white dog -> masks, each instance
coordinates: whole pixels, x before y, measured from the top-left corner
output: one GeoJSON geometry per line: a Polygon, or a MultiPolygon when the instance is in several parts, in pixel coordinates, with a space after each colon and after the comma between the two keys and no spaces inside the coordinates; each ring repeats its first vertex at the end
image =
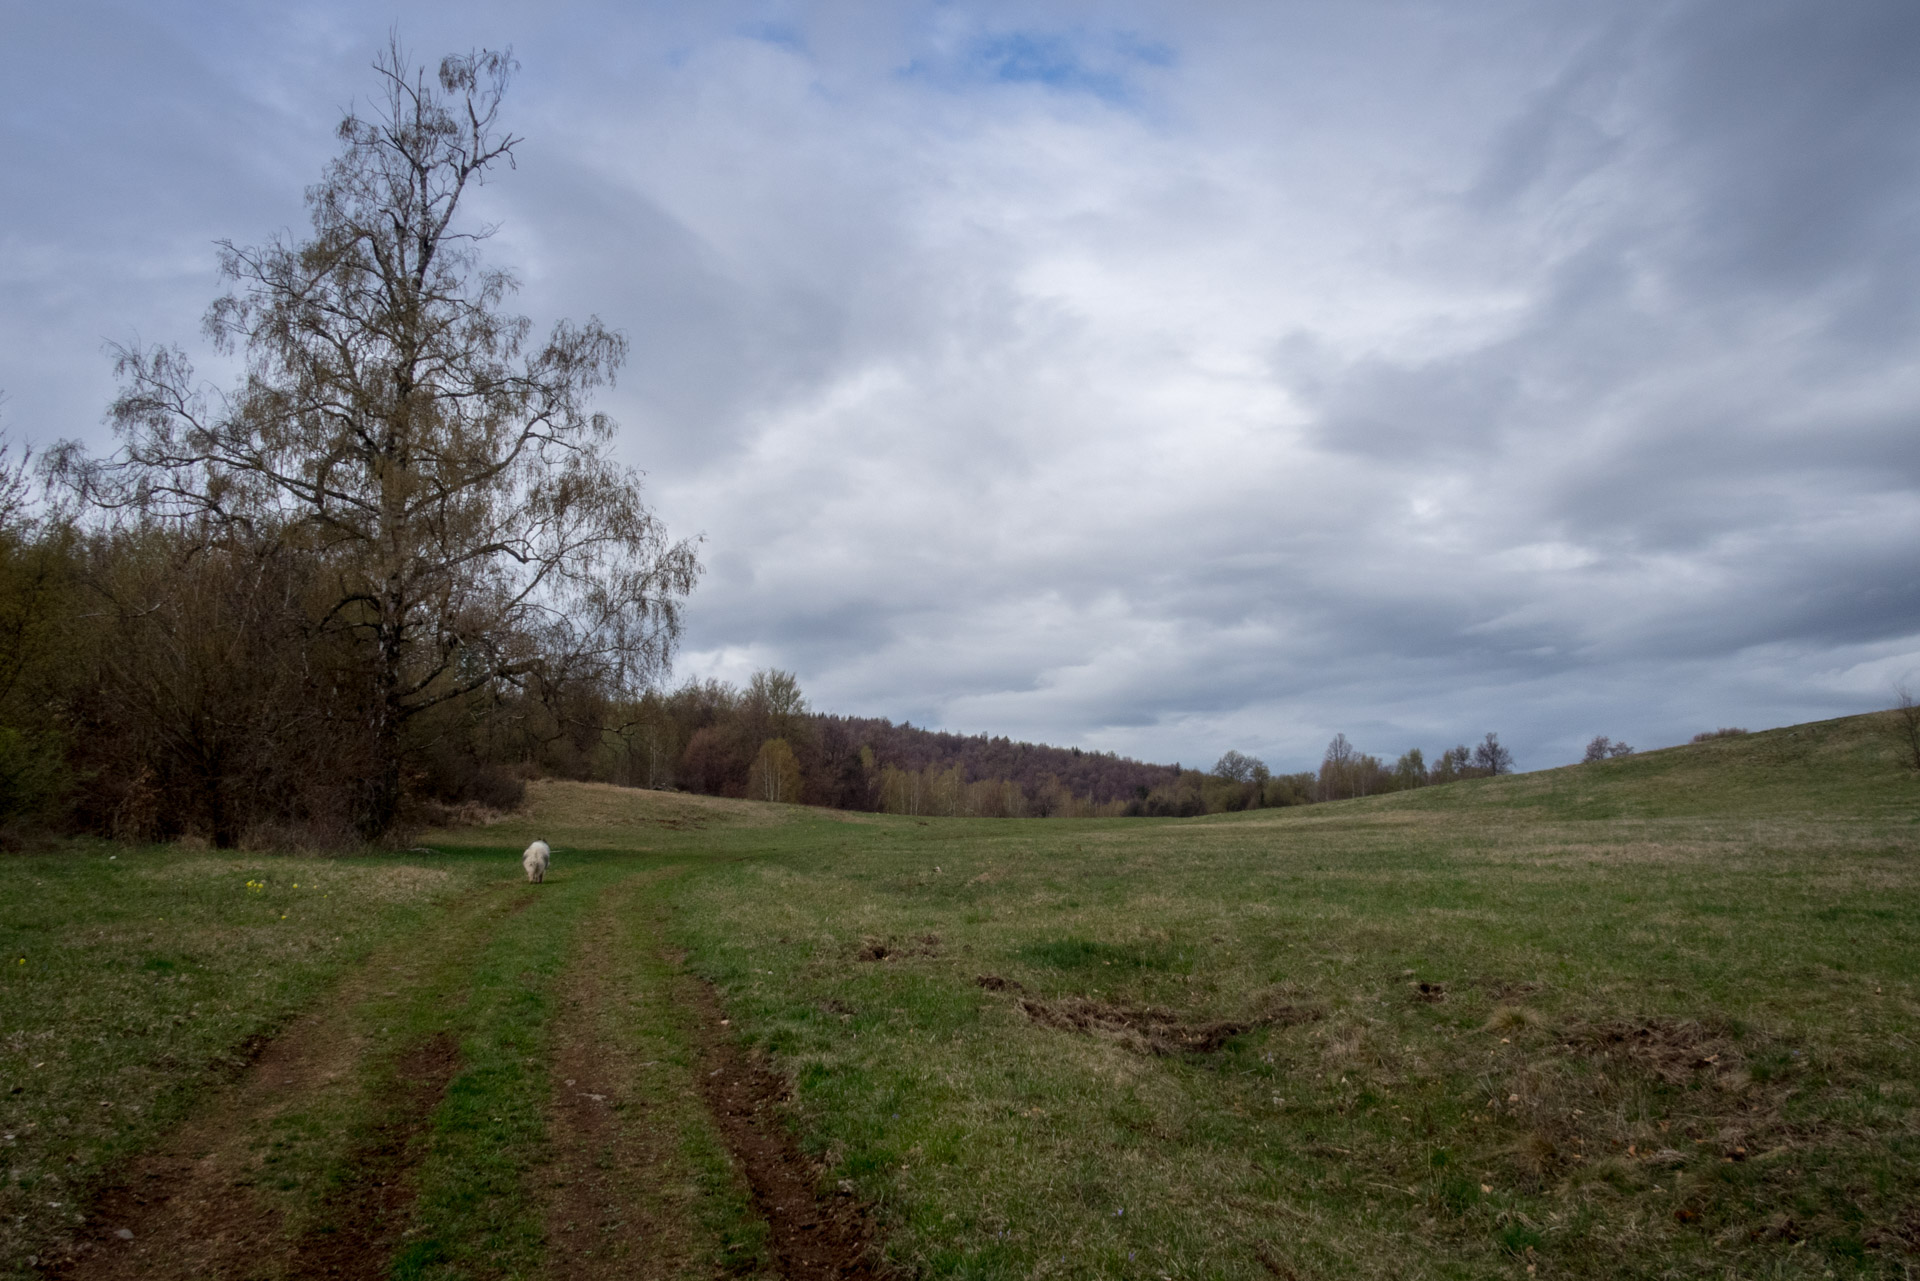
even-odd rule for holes
{"type": "Polygon", "coordinates": [[[529,883],[541,883],[548,869],[551,856],[550,848],[544,840],[535,840],[526,850],[523,856],[523,864],[529,883]]]}

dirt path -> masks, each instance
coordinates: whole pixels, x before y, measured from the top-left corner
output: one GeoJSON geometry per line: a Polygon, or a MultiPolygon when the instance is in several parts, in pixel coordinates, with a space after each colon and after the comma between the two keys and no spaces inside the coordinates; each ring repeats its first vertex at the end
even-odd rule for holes
{"type": "Polygon", "coordinates": [[[280,1207],[258,1190],[274,1119],[326,1092],[352,1088],[369,1045],[353,1014],[367,1000],[415,985],[451,955],[468,953],[486,940],[493,924],[517,906],[513,898],[492,887],[458,903],[432,934],[381,949],[265,1047],[235,1084],[212,1095],[154,1149],[136,1160],[94,1201],[86,1231],[46,1264],[51,1275],[78,1281],[187,1278],[332,1277],[384,1275],[384,1254],[374,1268],[363,1257],[378,1243],[406,1199],[405,1166],[414,1146],[410,1141],[457,1068],[457,1051],[444,1036],[401,1051],[395,1073],[406,1085],[386,1101],[356,1175],[327,1199],[344,1198],[339,1208],[369,1217],[353,1238],[290,1240],[280,1207]]]}
{"type": "Polygon", "coordinates": [[[662,952],[658,914],[649,899],[662,877],[657,874],[632,877],[606,892],[578,936],[555,1023],[550,1134],[554,1159],[547,1183],[549,1276],[579,1281],[625,1277],[662,1278],[694,1274],[714,1240],[698,1223],[697,1180],[681,1148],[690,1127],[716,1137],[732,1158],[734,1186],[746,1184],[742,1216],[760,1218],[774,1269],[788,1281],[874,1277],[871,1216],[850,1196],[817,1193],[822,1172],[804,1155],[780,1116],[787,1083],[733,1039],[713,990],[662,952]]]}
{"type": "Polygon", "coordinates": [[[400,1244],[415,1193],[409,1174],[419,1160],[426,1123],[460,1066],[459,1047],[452,1035],[442,1031],[411,1047],[395,1067],[396,1090],[386,1100],[379,1119],[345,1161],[347,1177],[323,1196],[316,1222],[297,1241],[288,1275],[294,1278],[350,1278],[354,1281],[377,1281],[388,1274],[387,1264],[400,1244]]]}
{"type": "MultiPolygon", "coordinates": [[[[821,1175],[781,1120],[787,1082],[735,1040],[713,990],[664,954],[653,896],[667,869],[628,875],[599,890],[569,949],[550,1025],[549,1163],[539,1174],[548,1276],[589,1281],[620,1277],[653,1281],[747,1269],[762,1248],[785,1281],[875,1278],[872,1216],[852,1196],[818,1192],[821,1175]]],[[[368,1004],[382,1000],[459,999],[461,980],[505,919],[534,900],[502,884],[456,903],[434,928],[382,949],[270,1043],[232,1085],[215,1092],[153,1150],[137,1159],[94,1201],[86,1230],[45,1267],[68,1281],[377,1279],[386,1275],[409,1225],[427,1125],[461,1066],[458,1043],[449,1031],[412,1031],[412,1041],[382,1040],[369,1025],[368,1004]],[[283,1195],[270,1182],[298,1188],[299,1170],[270,1164],[282,1133],[305,1134],[308,1180],[323,1156],[331,1183],[318,1193],[283,1195]]]]}
{"type": "Polygon", "coordinates": [[[544,1177],[549,1276],[585,1281],[613,1278],[664,1278],[680,1276],[694,1262],[692,1183],[663,1176],[675,1165],[674,1136],[647,1088],[647,1070],[662,1064],[641,1058],[646,1051],[634,1035],[646,1002],[664,999],[634,975],[635,936],[630,917],[639,894],[658,876],[642,874],[610,888],[580,930],[557,1003],[551,1043],[554,1100],[548,1120],[553,1163],[544,1177]]]}

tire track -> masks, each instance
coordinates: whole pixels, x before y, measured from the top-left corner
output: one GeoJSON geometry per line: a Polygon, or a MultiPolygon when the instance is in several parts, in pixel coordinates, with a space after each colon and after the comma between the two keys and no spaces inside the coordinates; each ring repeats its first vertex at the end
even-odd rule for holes
{"type": "MultiPolygon", "coordinates": [[[[774,1268],[787,1281],[873,1281],[879,1277],[870,1210],[850,1195],[818,1193],[822,1171],[805,1156],[781,1115],[788,1084],[771,1067],[747,1052],[727,1031],[717,994],[663,947],[662,922],[646,900],[647,890],[678,869],[628,878],[609,891],[581,931],[554,1029],[552,1151],[547,1218],[549,1276],[575,1281],[686,1276],[701,1268],[702,1244],[714,1244],[694,1222],[702,1208],[678,1147],[677,1133],[690,1124],[718,1139],[745,1189],[740,1211],[759,1219],[774,1268]],[[675,1063],[639,1062],[632,1025],[647,1021],[635,1006],[654,1001],[672,1008],[654,1028],[674,1041],[675,1063]]],[[[753,1267],[744,1258],[722,1267],[753,1267]]]]}
{"type": "MultiPolygon", "coordinates": [[[[46,1262],[50,1275],[75,1281],[111,1281],[384,1275],[384,1255],[377,1270],[338,1271],[339,1259],[309,1233],[301,1241],[290,1240],[283,1206],[257,1189],[271,1123],[322,1093],[352,1088],[370,1047],[355,1017],[356,1009],[379,994],[393,995],[424,982],[434,969],[472,954],[492,934],[491,926],[523,905],[508,886],[489,887],[450,907],[426,947],[419,936],[379,949],[313,1008],[268,1042],[237,1082],[214,1093],[152,1150],[137,1157],[90,1202],[86,1229],[46,1262]]],[[[408,1083],[374,1129],[376,1147],[391,1147],[405,1159],[397,1165],[368,1148],[381,1189],[402,1180],[419,1145],[391,1138],[418,1129],[442,1093],[458,1056],[444,1034],[400,1051],[395,1069],[408,1083]]],[[[357,1209],[351,1199],[367,1194],[357,1174],[320,1201],[322,1214],[357,1209]]]]}
{"type": "Polygon", "coordinates": [[[876,1281],[881,1276],[876,1257],[875,1228],[869,1208],[850,1195],[820,1192],[821,1171],[802,1151],[779,1111],[790,1092],[786,1080],[739,1044],[725,1028],[722,1007],[712,986],[688,974],[680,985],[682,996],[697,1016],[694,1033],[702,1065],[698,1079],[704,1102],[751,1186],[755,1206],[767,1222],[777,1266],[787,1281],[876,1281]]]}
{"type": "Polygon", "coordinates": [[[389,1261],[398,1247],[416,1191],[408,1175],[421,1157],[421,1142],[431,1116],[460,1067],[459,1047],[450,1033],[440,1032],[415,1045],[396,1063],[396,1094],[368,1135],[346,1158],[347,1179],[324,1195],[315,1221],[295,1245],[289,1275],[293,1278],[345,1278],[354,1281],[379,1281],[387,1275],[389,1261]]]}
{"type": "Polygon", "coordinates": [[[548,1275],[570,1281],[676,1277],[688,1270],[696,1253],[688,1222],[695,1193],[685,1180],[668,1180],[673,1141],[642,1089],[644,1068],[631,1037],[619,1025],[635,1002],[661,996],[643,991],[631,971],[635,939],[631,916],[636,898],[659,873],[630,878],[606,891],[579,932],[553,1024],[551,1077],[554,1094],[548,1121],[553,1162],[545,1174],[548,1275]]]}

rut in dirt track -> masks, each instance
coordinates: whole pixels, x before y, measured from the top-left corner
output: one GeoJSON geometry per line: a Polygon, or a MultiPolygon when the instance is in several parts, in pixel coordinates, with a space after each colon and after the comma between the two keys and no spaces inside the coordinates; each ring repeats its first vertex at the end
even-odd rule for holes
{"type": "Polygon", "coordinates": [[[451,1035],[442,1031],[412,1048],[396,1065],[397,1092],[369,1134],[346,1159],[348,1178],[323,1198],[316,1227],[306,1232],[296,1244],[290,1276],[301,1281],[310,1278],[338,1278],[353,1281],[379,1281],[387,1275],[389,1261],[399,1246],[416,1190],[408,1174],[418,1163],[427,1122],[460,1066],[458,1045],[451,1035]]]}
{"type": "Polygon", "coordinates": [[[722,1011],[712,987],[696,979],[683,985],[698,1015],[696,1043],[701,1053],[700,1088],[719,1130],[745,1173],[756,1206],[767,1221],[777,1266],[787,1281],[871,1281],[882,1276],[875,1262],[874,1229],[868,1209],[852,1196],[819,1194],[819,1174],[778,1114],[788,1089],[785,1081],[740,1046],[721,1028],[722,1011]]]}
{"type": "MultiPolygon", "coordinates": [[[[414,938],[401,952],[376,954],[343,980],[321,1005],[301,1016],[265,1046],[237,1081],[213,1094],[149,1152],[134,1157],[91,1202],[87,1228],[45,1263],[49,1275],[74,1281],[216,1281],[272,1275],[303,1279],[383,1276],[412,1192],[408,1174],[419,1153],[418,1136],[459,1065],[452,1038],[435,1035],[402,1051],[394,1067],[402,1086],[389,1097],[362,1144],[348,1158],[355,1173],[322,1202],[321,1216],[351,1216],[346,1230],[290,1240],[284,1216],[254,1187],[263,1167],[262,1142],[276,1118],[312,1096],[353,1078],[369,1046],[354,1030],[350,1011],[381,988],[402,983],[402,974],[433,959],[414,938]]],[[[513,906],[510,899],[478,899],[454,919],[468,928],[449,935],[455,952],[468,952],[491,933],[487,927],[513,906]]]]}
{"type": "Polygon", "coordinates": [[[631,910],[632,895],[652,877],[611,890],[584,923],[565,970],[552,1029],[552,1102],[549,1118],[552,1163],[544,1173],[549,1276],[559,1281],[647,1280],[681,1276],[694,1256],[685,1228],[695,1193],[661,1174],[671,1163],[671,1137],[658,1126],[640,1080],[648,1066],[619,1026],[639,1000],[667,1001],[669,993],[630,990],[623,970],[632,950],[631,933],[621,928],[621,910],[631,910]]]}
{"type": "Polygon", "coordinates": [[[76,1281],[143,1281],[156,1278],[211,1279],[254,1277],[270,1271],[292,1279],[345,1278],[363,1281],[384,1277],[414,1194],[407,1175],[418,1156],[418,1139],[459,1065],[457,1046],[444,1032],[410,1048],[395,1065],[400,1086],[363,1142],[345,1160],[351,1175],[322,1201],[319,1220],[341,1228],[310,1232],[289,1247],[282,1218],[252,1187],[259,1159],[247,1139],[287,1100],[324,1077],[332,1056],[319,1053],[326,1040],[318,1021],[271,1043],[234,1100],[182,1128],[161,1149],[137,1159],[123,1178],[96,1201],[90,1219],[94,1230],[51,1268],[51,1275],[76,1281]]]}
{"type": "Polygon", "coordinates": [[[654,1108],[675,1108],[673,1100],[649,1099],[641,1050],[619,1027],[639,1001],[665,1003],[692,1017],[672,1019],[694,1050],[693,1079],[655,1087],[695,1092],[688,1103],[708,1114],[747,1185],[755,1211],[766,1224],[774,1268],[788,1281],[878,1278],[869,1210],[851,1196],[819,1195],[820,1170],[806,1158],[779,1115],[787,1084],[728,1035],[715,993],[661,946],[660,922],[644,895],[657,876],[641,876],[609,891],[584,924],[568,965],[553,1034],[551,1137],[554,1149],[547,1194],[548,1275],[570,1281],[680,1276],[698,1253],[688,1222],[697,1212],[697,1193],[672,1176],[671,1124],[654,1108]],[[646,980],[620,958],[636,943],[635,930],[650,936],[663,964],[646,980]]]}

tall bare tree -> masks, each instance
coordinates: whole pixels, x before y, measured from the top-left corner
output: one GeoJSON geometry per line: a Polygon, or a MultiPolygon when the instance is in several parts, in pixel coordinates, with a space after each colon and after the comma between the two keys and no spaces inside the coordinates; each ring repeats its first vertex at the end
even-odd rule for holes
{"type": "Polygon", "coordinates": [[[544,665],[605,667],[635,686],[662,670],[678,637],[679,605],[701,572],[693,544],[671,539],[641,498],[638,476],[609,457],[614,425],[587,402],[626,357],[626,339],[594,318],[533,338],[530,321],[502,310],[517,284],[507,272],[483,267],[476,249],[492,230],[458,221],[463,196],[513,159],[519,140],[498,123],[500,103],[516,64],[506,51],[446,57],[433,77],[411,62],[395,40],[375,64],[379,88],[371,113],[349,112],[338,128],[342,151],[307,195],[313,234],[244,248],[223,241],[222,270],[235,287],[208,309],[204,329],[221,351],[245,353],[246,379],[230,393],[206,389],[179,348],[121,350],[122,393],[111,410],[124,446],[111,461],[68,465],[96,501],[195,522],[235,538],[287,545],[320,562],[326,584],[315,625],[349,631],[364,650],[377,766],[366,785],[360,825],[370,834],[387,830],[399,812],[406,726],[426,709],[498,681],[520,681],[544,665]]]}

